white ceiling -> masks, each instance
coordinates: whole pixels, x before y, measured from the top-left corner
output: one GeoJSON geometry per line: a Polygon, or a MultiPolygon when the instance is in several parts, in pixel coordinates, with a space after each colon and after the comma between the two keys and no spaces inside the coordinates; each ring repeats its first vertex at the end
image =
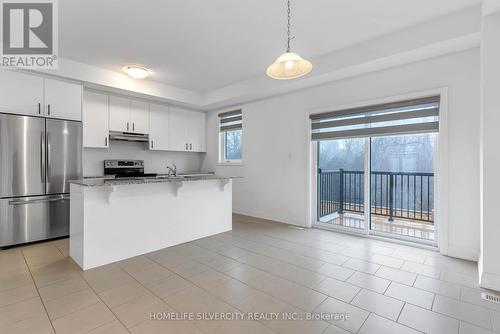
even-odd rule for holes
{"type": "MultiPolygon", "coordinates": [[[[119,71],[123,65],[133,63],[145,65],[155,71],[152,80],[202,93],[206,93],[239,81],[258,76],[264,76],[265,68],[284,50],[286,30],[286,0],[256,0],[252,1],[222,0],[65,0],[59,2],[60,56],[107,69],[119,71]]],[[[297,37],[292,42],[292,49],[305,57],[312,58],[413,25],[480,3],[480,0],[292,0],[292,34],[297,37]]]]}

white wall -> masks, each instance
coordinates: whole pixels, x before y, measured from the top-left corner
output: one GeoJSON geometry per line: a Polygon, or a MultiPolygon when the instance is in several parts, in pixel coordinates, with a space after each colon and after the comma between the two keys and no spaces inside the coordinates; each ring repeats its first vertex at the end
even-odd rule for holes
{"type": "Polygon", "coordinates": [[[103,176],[103,160],[116,159],[123,159],[144,160],[146,173],[167,173],[166,166],[175,163],[179,172],[199,171],[204,154],[205,153],[181,152],[153,151],[147,150],[147,143],[140,143],[116,141],[110,141],[109,149],[84,148],[83,161],[84,176],[103,176]]]}
{"type": "Polygon", "coordinates": [[[448,193],[440,195],[449,197],[449,222],[448,245],[450,255],[476,260],[479,252],[479,56],[479,48],[471,50],[330,83],[296,92],[265,99],[243,105],[244,130],[243,147],[243,167],[217,166],[218,151],[217,112],[207,114],[207,154],[202,165],[203,169],[214,170],[221,174],[242,175],[243,179],[234,181],[233,203],[234,211],[246,214],[298,225],[307,226],[308,164],[307,147],[309,143],[306,130],[308,110],[329,106],[349,104],[448,86],[449,100],[448,139],[449,147],[449,170],[442,172],[449,175],[450,183],[448,193]]]}
{"type": "Polygon", "coordinates": [[[482,87],[481,92],[482,101],[481,120],[481,240],[480,281],[481,286],[500,291],[500,244],[498,240],[500,233],[500,225],[498,219],[498,190],[500,186],[500,157],[499,152],[500,134],[498,126],[500,122],[500,45],[498,37],[500,33],[500,6],[497,12],[486,12],[483,21],[482,37],[481,80],[482,87]]]}

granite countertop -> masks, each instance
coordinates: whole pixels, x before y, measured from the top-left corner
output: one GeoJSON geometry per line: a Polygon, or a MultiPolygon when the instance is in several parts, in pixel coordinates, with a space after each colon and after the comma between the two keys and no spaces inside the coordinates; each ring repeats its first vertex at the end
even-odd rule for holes
{"type": "Polygon", "coordinates": [[[69,183],[90,187],[109,186],[129,185],[138,184],[163,183],[176,182],[189,182],[211,180],[223,180],[239,178],[241,177],[226,176],[212,175],[200,175],[198,176],[188,176],[166,177],[162,176],[158,177],[144,177],[122,178],[117,179],[111,178],[87,178],[69,181],[69,183]]]}

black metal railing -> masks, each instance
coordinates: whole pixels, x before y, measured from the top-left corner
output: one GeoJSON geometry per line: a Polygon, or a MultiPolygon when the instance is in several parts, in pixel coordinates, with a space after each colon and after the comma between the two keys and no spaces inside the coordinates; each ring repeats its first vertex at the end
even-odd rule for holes
{"type": "MultiPolygon", "coordinates": [[[[371,173],[370,184],[371,204],[370,209],[372,214],[386,216],[391,221],[395,218],[409,219],[434,223],[434,173],[426,173],[386,172],[375,171],[371,173]]],[[[326,171],[319,169],[318,174],[317,186],[318,194],[318,219],[334,213],[342,214],[345,212],[364,213],[364,198],[365,184],[363,171],[347,171],[342,169],[334,171],[326,171]]]]}

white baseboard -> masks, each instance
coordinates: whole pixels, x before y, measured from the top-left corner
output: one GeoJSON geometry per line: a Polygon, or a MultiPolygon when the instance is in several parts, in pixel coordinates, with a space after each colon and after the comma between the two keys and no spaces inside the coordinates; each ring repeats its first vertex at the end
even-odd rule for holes
{"type": "Polygon", "coordinates": [[[469,248],[454,246],[449,245],[445,254],[446,255],[448,256],[466,260],[470,261],[474,261],[477,262],[479,259],[480,250],[479,249],[469,248]]]}
{"type": "Polygon", "coordinates": [[[482,271],[479,276],[479,285],[483,288],[489,289],[497,291],[500,291],[500,275],[489,273],[482,271]]]}
{"type": "Polygon", "coordinates": [[[300,227],[307,227],[305,223],[294,220],[295,219],[279,216],[274,216],[274,215],[257,212],[251,211],[248,210],[235,208],[233,206],[233,213],[249,216],[258,218],[263,219],[270,220],[289,225],[299,226],[300,227]]]}

